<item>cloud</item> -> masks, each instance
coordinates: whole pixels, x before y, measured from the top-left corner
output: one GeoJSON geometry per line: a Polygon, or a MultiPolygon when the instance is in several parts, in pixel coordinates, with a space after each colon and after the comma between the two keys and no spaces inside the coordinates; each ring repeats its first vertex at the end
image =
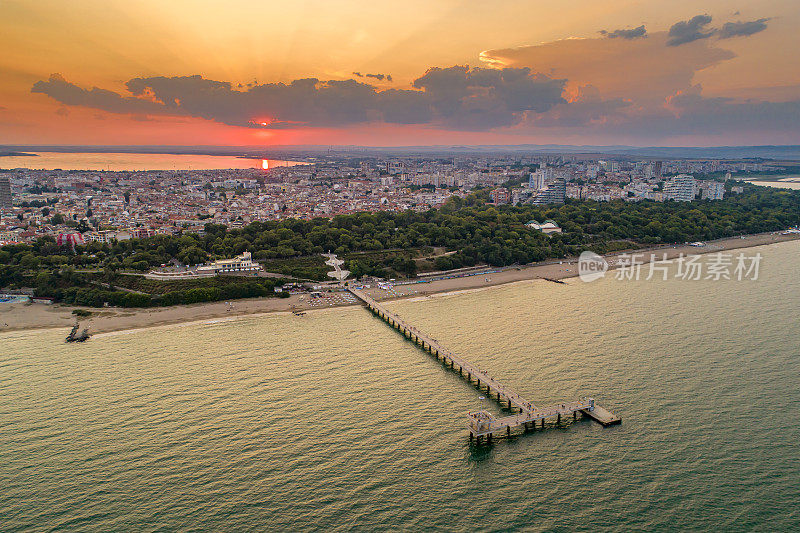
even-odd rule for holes
{"type": "Polygon", "coordinates": [[[667,100],[668,108],[674,115],[673,119],[664,121],[661,126],[671,130],[690,133],[723,133],[732,129],[744,129],[748,131],[781,131],[797,133],[800,122],[800,99],[781,102],[746,100],[742,101],[723,97],[706,97],[702,95],[702,87],[697,84],[685,90],[678,92],[667,100]]]}
{"type": "Polygon", "coordinates": [[[528,67],[499,69],[485,68],[469,68],[464,65],[447,68],[431,68],[424,75],[413,82],[413,86],[424,91],[437,115],[451,128],[463,130],[483,130],[515,125],[526,111],[543,112],[564,101],[562,94],[566,81],[532,73],[528,67]]]}
{"type": "Polygon", "coordinates": [[[706,96],[695,80],[697,73],[737,57],[710,36],[717,35],[722,39],[762,32],[768,19],[730,23],[717,30],[710,27],[711,16],[702,15],[675,24],[670,30],[649,34],[644,27],[600,32],[602,37],[563,40],[535,45],[483,51],[479,59],[491,68],[462,66],[432,67],[406,87],[392,87],[390,74],[353,72],[351,79],[335,80],[304,78],[285,83],[249,83],[245,85],[205,78],[199,75],[142,77],[129,80],[124,91],[80,87],[55,74],[33,85],[32,92],[45,94],[66,106],[77,106],[130,115],[136,121],[160,116],[200,118],[238,127],[280,129],[373,127],[382,125],[425,126],[424,130],[487,132],[533,136],[546,131],[548,135],[576,135],[633,142],[659,142],[669,137],[760,132],[770,139],[800,135],[800,103],[795,86],[788,85],[770,93],[746,91],[736,99],[706,96]]]}
{"type": "Polygon", "coordinates": [[[299,79],[287,84],[275,83],[255,85],[242,89],[230,83],[193,76],[134,78],[125,84],[130,96],[99,88],[85,89],[69,82],[57,74],[35,84],[31,92],[46,94],[64,105],[79,106],[140,116],[165,115],[198,117],[234,126],[278,129],[302,126],[319,127],[344,127],[359,124],[381,122],[393,124],[431,124],[446,128],[480,131],[517,124],[527,111],[542,112],[564,101],[561,95],[565,81],[535,73],[526,67],[497,70],[478,67],[455,66],[448,68],[432,68],[412,83],[413,89],[379,89],[373,85],[352,79],[340,80],[299,79]]]}
{"type": "Polygon", "coordinates": [[[576,87],[568,93],[566,103],[557,105],[547,112],[535,115],[531,114],[527,117],[527,124],[536,127],[566,127],[571,128],[590,125],[598,125],[606,123],[615,118],[619,118],[619,112],[632,105],[631,101],[620,98],[604,99],[596,87],[589,85],[576,87]]]}
{"type": "Polygon", "coordinates": [[[668,32],[669,38],[667,42],[667,46],[676,46],[711,37],[717,30],[704,31],[706,26],[712,21],[712,16],[705,15],[698,15],[687,21],[681,21],[674,24],[668,32]]]}
{"type": "Polygon", "coordinates": [[[359,78],[372,78],[381,81],[393,82],[393,77],[389,74],[376,74],[370,73],[364,74],[355,70],[352,74],[359,78]]]}
{"type": "Polygon", "coordinates": [[[665,32],[656,32],[643,39],[606,38],[568,39],[535,45],[483,51],[479,59],[498,67],[535,67],[555,79],[568,79],[563,95],[566,101],[540,113],[526,112],[526,119],[513,128],[517,132],[530,134],[547,127],[548,135],[594,135],[599,139],[613,138],[630,142],[662,142],[665,138],[687,135],[727,135],[733,132],[759,132],[771,139],[778,135],[793,136],[800,134],[800,100],[793,85],[773,95],[759,93],[760,99],[706,97],[694,80],[696,73],[737,57],[730,51],[716,47],[719,41],[703,39],[681,46],[666,46],[676,36],[665,32]]]}
{"type": "Polygon", "coordinates": [[[647,36],[646,26],[642,25],[632,29],[618,29],[613,31],[601,30],[599,33],[609,38],[621,38],[630,40],[647,36]]]}
{"type": "Polygon", "coordinates": [[[768,18],[762,18],[757,20],[746,22],[736,21],[738,22],[730,22],[723,25],[719,33],[719,38],[723,39],[740,36],[749,36],[764,31],[767,27],[768,18]]]}
{"type": "Polygon", "coordinates": [[[480,59],[489,64],[501,67],[533,67],[542,72],[547,72],[551,77],[569,80],[568,86],[593,85],[606,98],[627,98],[644,105],[661,105],[667,97],[690,86],[696,73],[736,57],[731,51],[715,47],[711,41],[699,41],[693,44],[677,47],[665,46],[669,38],[666,31],[648,34],[648,38],[631,40],[602,38],[578,39],[566,39],[542,44],[503,49],[488,50],[481,53],[480,59]]]}
{"type": "Polygon", "coordinates": [[[48,80],[36,82],[30,92],[45,94],[66,105],[84,106],[116,113],[157,113],[161,110],[161,106],[145,99],[132,97],[124,97],[114,92],[94,87],[88,90],[79,87],[66,81],[60,74],[52,74],[48,80]]]}

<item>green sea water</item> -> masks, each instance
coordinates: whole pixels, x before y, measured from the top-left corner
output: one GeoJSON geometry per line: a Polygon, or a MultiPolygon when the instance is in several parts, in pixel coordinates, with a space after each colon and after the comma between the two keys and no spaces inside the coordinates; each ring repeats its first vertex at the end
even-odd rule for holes
{"type": "Polygon", "coordinates": [[[797,531],[800,527],[800,330],[800,242],[791,242],[746,250],[764,255],[758,281],[571,281],[565,286],[537,280],[477,291],[388,303],[390,309],[540,405],[589,394],[624,419],[621,426],[605,428],[584,418],[475,446],[468,441],[466,412],[482,408],[502,413],[497,404],[360,307],[312,311],[302,317],[280,314],[100,335],[83,344],[63,344],[64,330],[0,333],[0,531],[643,531],[797,531]]]}

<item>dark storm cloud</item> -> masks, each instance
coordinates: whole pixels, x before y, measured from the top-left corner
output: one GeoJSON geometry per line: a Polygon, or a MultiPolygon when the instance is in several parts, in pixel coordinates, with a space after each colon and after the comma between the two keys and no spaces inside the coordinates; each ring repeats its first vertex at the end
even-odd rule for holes
{"type": "Polygon", "coordinates": [[[144,99],[132,97],[124,97],[114,92],[94,87],[88,90],[67,82],[60,74],[52,74],[48,80],[35,83],[31,90],[34,93],[43,93],[66,105],[84,106],[116,113],[157,113],[161,110],[162,106],[144,99]]]}
{"type": "Polygon", "coordinates": [[[630,40],[647,36],[646,26],[642,25],[632,29],[618,29],[613,31],[601,30],[599,33],[609,38],[620,38],[630,40]]]}
{"type": "Polygon", "coordinates": [[[719,34],[719,38],[723,39],[740,36],[749,36],[764,31],[767,27],[768,18],[763,18],[754,21],[744,22],[739,21],[726,23],[722,27],[719,34]]]}
{"type": "Polygon", "coordinates": [[[451,128],[467,130],[482,130],[512,125],[518,122],[523,112],[543,112],[566,100],[561,96],[566,80],[553,79],[539,74],[533,74],[529,68],[506,68],[501,70],[488,68],[472,68],[456,66],[448,68],[432,68],[423,76],[414,81],[413,86],[424,91],[437,115],[451,128]]]}
{"type": "Polygon", "coordinates": [[[178,115],[198,117],[236,126],[282,128],[301,126],[338,127],[374,122],[401,124],[434,124],[448,128],[480,131],[517,123],[526,111],[543,112],[564,101],[561,96],[565,81],[533,73],[527,68],[509,68],[501,70],[458,66],[444,69],[434,68],[413,82],[414,90],[398,89],[380,90],[374,86],[354,79],[325,81],[314,78],[299,79],[291,82],[254,85],[245,90],[237,89],[230,83],[206,79],[198,76],[133,78],[126,85],[132,96],[124,96],[115,92],[96,88],[88,90],[68,82],[57,74],[34,85],[31,92],[43,93],[66,105],[84,106],[111,112],[141,115],[178,115]]]}
{"type": "Polygon", "coordinates": [[[706,31],[706,27],[712,20],[712,16],[705,15],[698,15],[687,21],[681,21],[674,24],[670,29],[668,33],[669,38],[667,42],[667,46],[676,46],[711,37],[715,31],[713,29],[706,31]]]}

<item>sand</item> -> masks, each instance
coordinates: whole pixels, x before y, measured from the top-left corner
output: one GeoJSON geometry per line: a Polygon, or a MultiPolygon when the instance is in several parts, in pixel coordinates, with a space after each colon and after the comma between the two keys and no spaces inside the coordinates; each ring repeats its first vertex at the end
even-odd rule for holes
{"type": "MultiPolygon", "coordinates": [[[[81,320],[81,327],[88,327],[91,334],[192,322],[212,320],[265,313],[303,311],[347,305],[356,305],[340,294],[311,303],[309,295],[294,295],[286,299],[274,298],[250,299],[148,309],[125,309],[117,308],[89,309],[93,316],[81,320]]],[[[394,286],[392,294],[376,288],[368,290],[373,297],[383,299],[422,297],[434,294],[477,289],[540,278],[563,279],[578,276],[576,259],[509,268],[490,274],[394,286]]],[[[0,303],[0,332],[44,328],[68,328],[76,321],[72,312],[76,307],[58,304],[0,303]]],[[[800,239],[800,235],[793,234],[769,233],[710,241],[703,247],[694,247],[686,245],[668,246],[636,251],[644,254],[643,260],[649,259],[651,250],[660,260],[666,252],[668,260],[683,254],[707,254],[800,239]]],[[[614,255],[608,257],[613,267],[614,255]]]]}

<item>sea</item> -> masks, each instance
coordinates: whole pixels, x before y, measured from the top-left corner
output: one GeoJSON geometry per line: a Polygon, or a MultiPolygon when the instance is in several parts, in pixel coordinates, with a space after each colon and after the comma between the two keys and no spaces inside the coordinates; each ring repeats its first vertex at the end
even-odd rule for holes
{"type": "Polygon", "coordinates": [[[281,313],[95,335],[86,344],[64,344],[65,329],[0,332],[0,530],[9,531],[800,531],[800,323],[800,241],[736,251],[761,258],[758,279],[685,280],[675,276],[619,280],[612,273],[590,284],[573,278],[563,285],[536,280],[489,288],[387,302],[392,310],[538,405],[544,405],[587,395],[623,418],[621,425],[604,428],[587,418],[572,419],[477,445],[468,438],[466,414],[475,409],[505,412],[497,403],[359,306],[314,310],[302,316],[281,313]]]}
{"type": "Polygon", "coordinates": [[[127,171],[178,170],[206,170],[223,169],[272,168],[307,164],[302,162],[267,159],[258,159],[229,156],[186,154],[103,153],[24,152],[26,155],[5,156],[0,158],[0,169],[12,169],[23,168],[41,170],[54,170],[127,171]]]}
{"type": "Polygon", "coordinates": [[[774,180],[744,180],[755,185],[764,186],[775,188],[782,188],[787,189],[800,190],[800,176],[793,176],[774,180]]]}

